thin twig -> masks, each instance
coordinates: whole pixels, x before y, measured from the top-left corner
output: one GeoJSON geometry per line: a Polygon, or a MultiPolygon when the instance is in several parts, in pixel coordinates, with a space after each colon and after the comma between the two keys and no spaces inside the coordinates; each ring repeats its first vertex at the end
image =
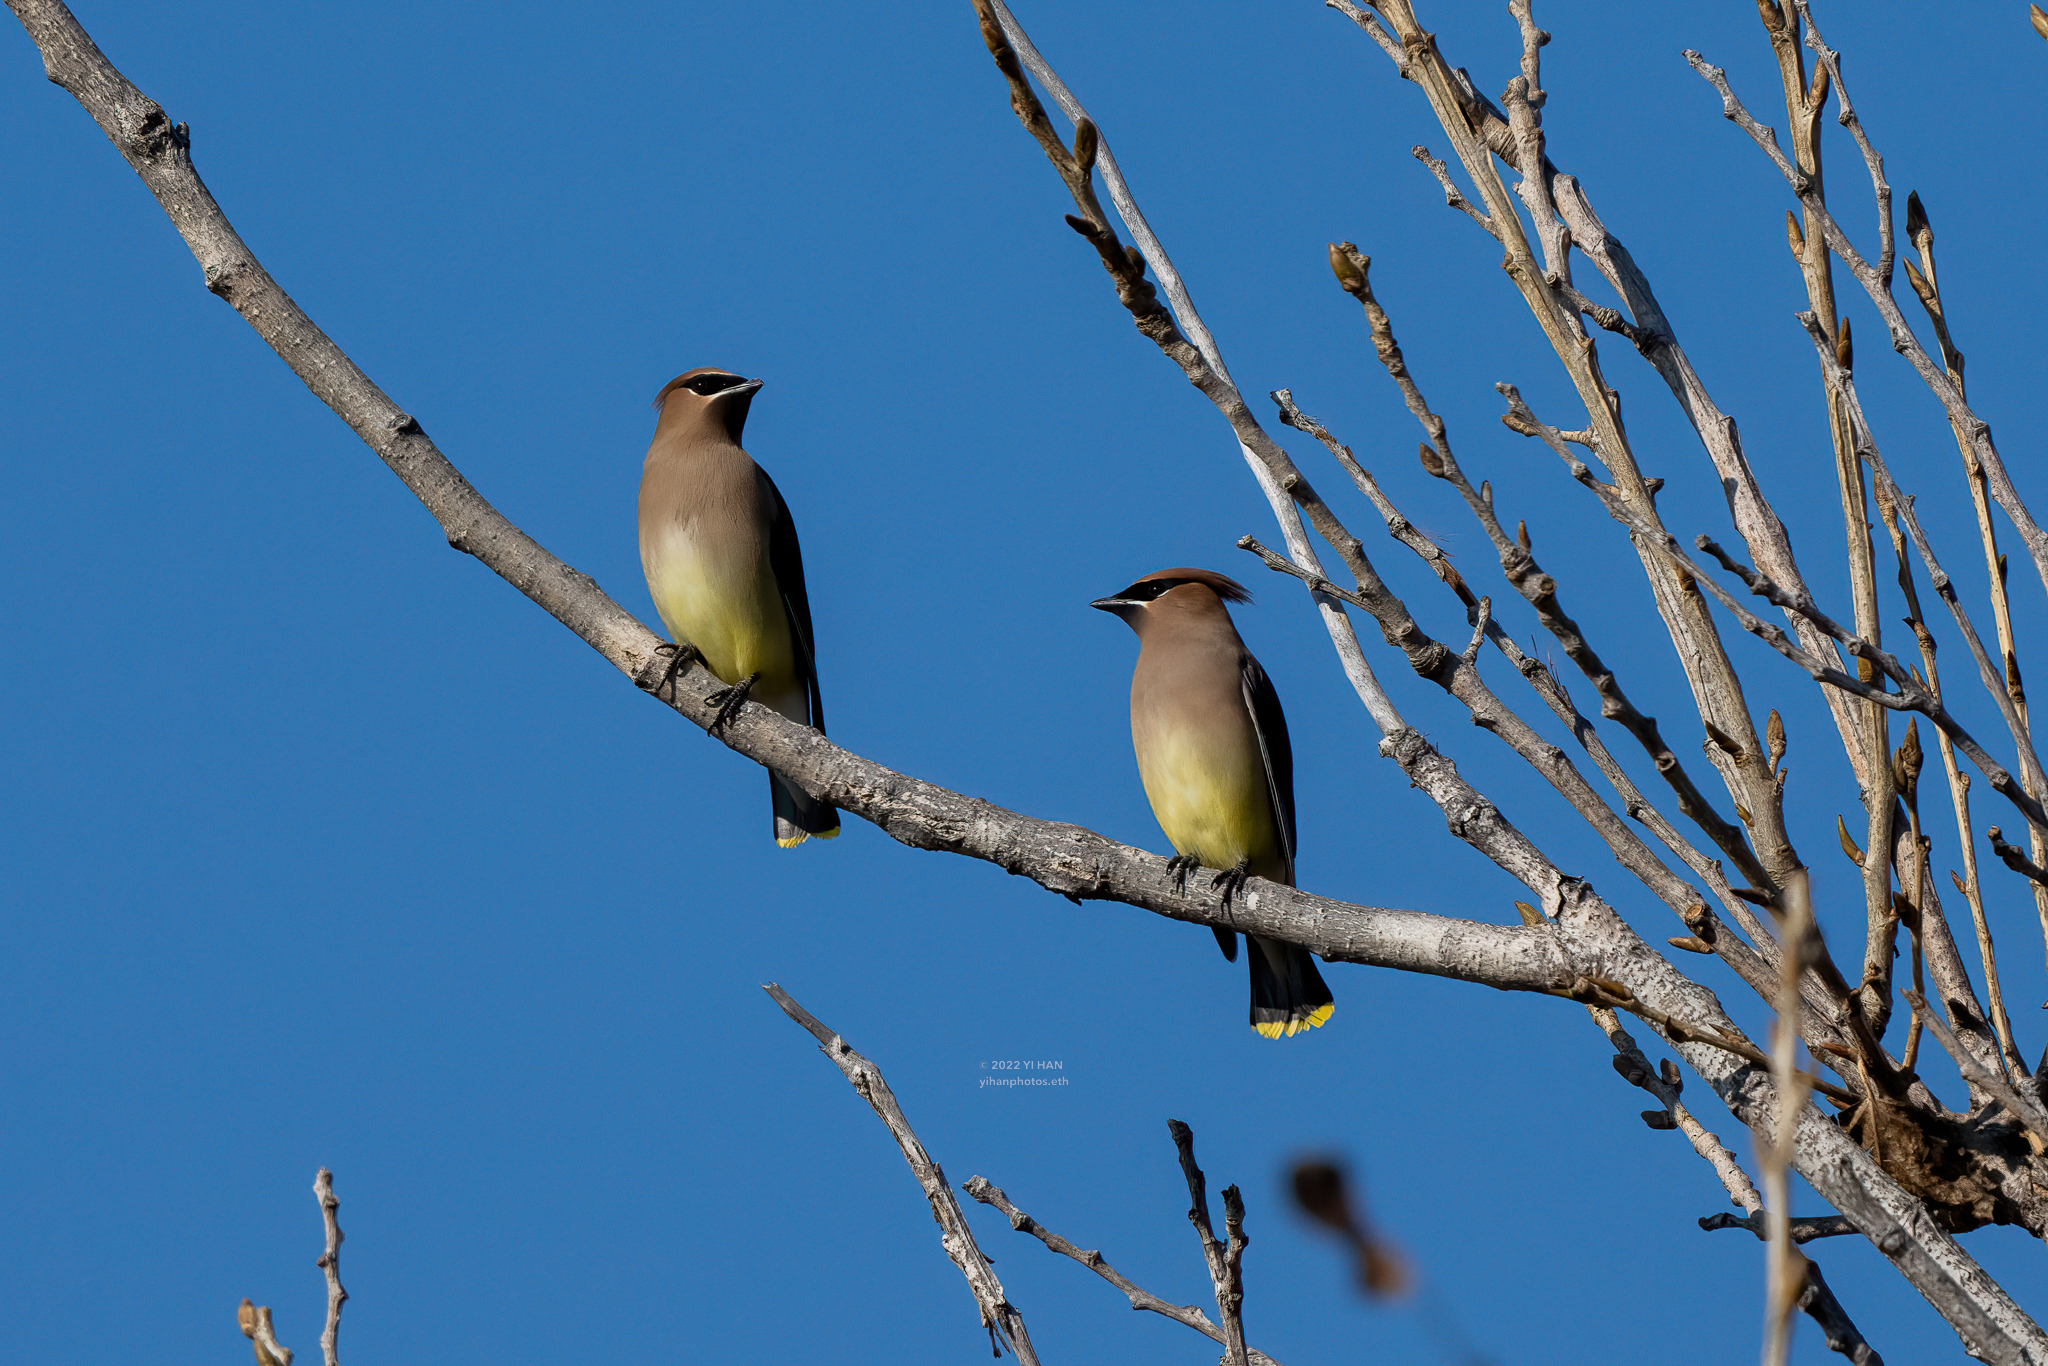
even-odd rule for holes
{"type": "MultiPolygon", "coordinates": [[[[1794,1218],[1789,1220],[1790,1236],[1793,1243],[1801,1245],[1818,1239],[1855,1234],[1860,1232],[1851,1221],[1839,1215],[1794,1218]]],[[[1742,1229],[1752,1232],[1759,1241],[1768,1241],[1770,1220],[1755,1214],[1739,1217],[1723,1212],[1698,1219],[1699,1226],[1704,1230],[1742,1229]]]]}
{"type": "Polygon", "coordinates": [[[1722,69],[1711,66],[1698,52],[1687,50],[1683,55],[1696,72],[1721,95],[1724,117],[1737,124],[1774,163],[1820,228],[1830,250],[1849,268],[1881,315],[1893,349],[1905,357],[1943,405],[1955,427],[1966,435],[1972,452],[1983,469],[1993,497],[2012,520],[2031,556],[2044,586],[2048,588],[2048,532],[2038,524],[2022,500],[1992,439],[1989,425],[1973,411],[1942,365],[1930,356],[1909,327],[1891,292],[1888,260],[1881,270],[1861,255],[1823,204],[1812,194],[1806,177],[1779,149],[1774,131],[1756,121],[1733,91],[1722,69]]]}
{"type": "MultiPolygon", "coordinates": [[[[1501,238],[1504,269],[1566,372],[1587,415],[1587,435],[1615,480],[1615,492],[1637,520],[1658,524],[1650,478],[1641,471],[1621,420],[1619,397],[1604,376],[1597,346],[1572,302],[1568,245],[1581,237],[1576,208],[1565,202],[1574,191],[1547,158],[1541,111],[1530,102],[1527,77],[1517,76],[1504,92],[1505,114],[1483,98],[1437,49],[1435,38],[1416,16],[1412,0],[1379,0],[1375,7],[1407,55],[1398,68],[1421,88],[1501,238]],[[1512,193],[1502,179],[1495,157],[1522,173],[1512,193]],[[1519,212],[1526,208],[1537,241],[1533,246],[1519,212]]],[[[1644,546],[1637,553],[1703,719],[1751,753],[1761,749],[1738,678],[1708,607],[1663,559],[1644,546]]],[[[1769,873],[1768,886],[1799,866],[1768,774],[1724,756],[1712,760],[1749,818],[1756,852],[1769,873]]],[[[1669,329],[1645,327],[1658,336],[1669,329]]]]}
{"type": "Polygon", "coordinates": [[[925,1151],[878,1068],[775,984],[767,983],[763,988],[788,1017],[808,1031],[819,1043],[821,1049],[887,1126],[928,1199],[946,1254],[961,1271],[977,1303],[983,1325],[1000,1356],[999,1341],[1008,1345],[1020,1363],[1035,1366],[1037,1360],[1021,1314],[1009,1303],[988,1259],[982,1254],[940,1166],[925,1151]]]}
{"type": "MultiPolygon", "coordinates": [[[[1699,789],[1676,754],[1664,742],[1654,718],[1643,715],[1628,698],[1615,675],[1562,606],[1555,581],[1535,562],[1525,529],[1511,540],[1490,499],[1474,487],[1454,455],[1444,420],[1430,408],[1405,360],[1386,312],[1371,287],[1370,258],[1347,241],[1331,244],[1329,260],[1341,288],[1361,302],[1377,356],[1430,441],[1422,450],[1424,471],[1453,485],[1493,543],[1504,575],[1536,610],[1540,621],[1594,686],[1601,700],[1601,715],[1628,728],[1677,796],[1681,814],[1692,819],[1734,863],[1750,885],[1768,890],[1774,886],[1739,828],[1725,819],[1699,789]]],[[[1363,477],[1362,468],[1351,475],[1356,483],[1363,477]]],[[[1372,498],[1378,490],[1360,484],[1372,498]]]]}
{"type": "MultiPolygon", "coordinates": [[[[1402,515],[1346,445],[1296,405],[1289,389],[1272,392],[1283,422],[1321,440],[1382,515],[1390,534],[1416,553],[1459,598],[1475,626],[1474,644],[1461,657],[1471,665],[1481,633],[1488,637],[1572,733],[1616,791],[1627,814],[1644,825],[1710,887],[1758,947],[1694,923],[1694,914],[1710,917],[1702,902],[1674,907],[1697,936],[1768,1000],[1776,987],[1775,941],[1729,887],[1720,865],[1685,840],[1631,780],[1551,671],[1525,652],[1491,618],[1490,602],[1483,621],[1479,615],[1480,603],[1444,552],[1402,515]]],[[[1769,880],[1749,851],[1740,831],[1723,823],[1663,744],[1654,720],[1638,713],[1558,603],[1555,583],[1530,556],[1525,527],[1518,542],[1507,541],[1488,501],[1471,492],[1470,501],[1484,512],[1484,524],[1500,539],[1505,573],[1594,683],[1602,698],[1602,715],[1621,720],[1648,748],[1686,809],[1706,828],[1719,821],[1724,829],[1716,834],[1737,854],[1751,882],[1769,880]]],[[[1470,485],[1451,457],[1441,418],[1428,410],[1407,371],[1381,311],[1368,302],[1382,356],[1435,442],[1422,448],[1426,457],[1443,453],[1433,468],[1470,491],[1470,485]]],[[[1269,568],[1305,579],[1313,590],[1329,592],[1370,611],[1374,605],[1364,597],[1315,580],[1247,535],[1237,545],[1259,555],[1269,568]]],[[[1363,295],[1370,300],[1363,273],[1370,262],[1347,244],[1335,245],[1330,259],[1355,266],[1363,295]]],[[[1818,1002],[1830,1001],[1818,982],[1814,984],[1818,1002]]],[[[1832,1024],[1826,1026],[1830,1041],[1841,1041],[1832,1024]]],[[[1828,1006],[1825,1015],[1831,1021],[1840,1011],[1828,1006]]]]}
{"type": "MultiPolygon", "coordinates": [[[[1741,1227],[1750,1229],[1760,1239],[1766,1238],[1762,1198],[1732,1152],[1690,1114],[1679,1098],[1683,1080],[1677,1068],[1668,1062],[1654,1070],[1612,1010],[1588,1005],[1588,1013],[1615,1046],[1614,1065],[1623,1078],[1657,1098],[1664,1110],[1643,1112],[1643,1119],[1653,1127],[1676,1126],[1721,1179],[1731,1201],[1746,1212],[1741,1219],[1723,1213],[1698,1220],[1703,1229],[1741,1227]]],[[[1869,1346],[1821,1276],[1818,1265],[1807,1258],[1808,1282],[1798,1306],[1821,1327],[1831,1349],[1850,1357],[1855,1366],[1882,1366],[1881,1360],[1869,1346]]],[[[1816,1238],[1859,1231],[1841,1216],[1792,1220],[1792,1240],[1798,1244],[1816,1238]]]]}
{"type": "MultiPolygon", "coordinates": [[[[1141,1288],[1110,1266],[1098,1250],[1083,1249],[1040,1225],[1033,1217],[1015,1207],[1001,1189],[977,1174],[961,1186],[970,1197],[1005,1214],[1014,1230],[1037,1237],[1049,1250],[1080,1263],[1124,1293],[1134,1310],[1154,1312],[1191,1328],[1219,1343],[1225,1342],[1223,1331],[1197,1307],[1174,1305],[1141,1288]]],[[[1271,1357],[1247,1346],[1249,1366],[1280,1366],[1271,1357]]]]}
{"type": "MultiPolygon", "coordinates": [[[[1062,177],[1082,214],[1067,219],[1097,250],[1137,328],[1174,361],[1231,425],[1241,454],[1265,496],[1292,559],[1315,575],[1323,572],[1295,505],[1314,492],[1289,480],[1300,478],[1283,450],[1256,423],[1229,373],[1213,336],[1200,317],[1177,270],[1128,189],[1104,133],[1034,45],[1002,0],[974,0],[983,39],[1010,87],[1012,109],[1062,177]],[[1070,152],[1053,132],[1025,71],[1041,83],[1076,127],[1076,148],[1070,152]],[[1120,246],[1091,189],[1091,175],[1097,171],[1135,245],[1136,258],[1120,246]],[[1143,278],[1146,265],[1157,278],[1168,304],[1158,304],[1153,286],[1143,278]]],[[[1366,661],[1351,623],[1336,600],[1322,599],[1315,604],[1348,680],[1384,734],[1406,729],[1403,720],[1366,661]]]]}
{"type": "Polygon", "coordinates": [[[316,1263],[325,1273],[327,1296],[327,1315],[321,1338],[324,1366],[337,1366],[338,1338],[342,1308],[349,1297],[339,1278],[339,1254],[344,1235],[338,1224],[338,1200],[333,1191],[331,1171],[323,1167],[318,1170],[313,1188],[321,1208],[325,1234],[325,1249],[316,1263]]]}
{"type": "MultiPolygon", "coordinates": [[[[1723,556],[1723,564],[1744,579],[1753,593],[1797,613],[1848,646],[1852,653],[1871,661],[1902,686],[1898,694],[1889,693],[1829,664],[1792,641],[1784,630],[1757,618],[1685,555],[1672,535],[1633,518],[1580,460],[1570,454],[1557,430],[1534,418],[1512,385],[1496,385],[1510,401],[1510,412],[1502,419],[1511,429],[1544,438],[1584,485],[1601,497],[1611,515],[1662,553],[1732,613],[1743,629],[1765,641],[1817,681],[1894,710],[1919,712],[1948,734],[1990,783],[2032,822],[2048,831],[2048,813],[1974,738],[1965,727],[1892,656],[1860,639],[1819,609],[1808,596],[1789,593],[1768,578],[1723,556]]],[[[1719,550],[1705,536],[1700,538],[1710,553],[1719,550]]]]}
{"type": "MultiPolygon", "coordinates": [[[[1586,1005],[1628,1011],[1658,1028],[1666,1039],[1674,1043],[1702,1043],[1764,1069],[1772,1069],[1775,1059],[1722,1025],[1704,1025],[1687,1022],[1636,998],[1625,985],[1607,979],[1581,978],[1560,994],[1586,1005]]],[[[1801,1070],[1794,1075],[1803,1096],[1806,1088],[1817,1090],[1846,1107],[1863,1099],[1857,1094],[1801,1070]]]]}
{"type": "MultiPolygon", "coordinates": [[[[1958,447],[1976,519],[1985,562],[1989,597],[2003,666],[2005,687],[2019,721],[2030,730],[2029,711],[2019,666],[2004,556],[1998,549],[1985,472],[1972,447],[1968,432],[1951,420],[1951,429],[1958,447]]],[[[1959,394],[1965,394],[1964,357],[1951,338],[1946,306],[1940,293],[1934,251],[1934,230],[1917,193],[1908,194],[1906,232],[1919,257],[1919,270],[1910,259],[1905,263],[1907,277],[1934,330],[1942,365],[1959,394]]],[[[1980,952],[1986,961],[1987,987],[2005,1044],[2009,1067],[2020,1058],[2016,1047],[2009,1042],[2010,1027],[1996,1001],[2000,988],[1989,952],[1990,937],[1981,910],[1981,897],[1976,894],[1975,856],[1966,816],[1961,823],[1961,842],[1968,871],[1972,909],[1979,925],[1980,952]]],[[[2048,887],[2033,888],[2037,919],[2048,951],[2048,887]]],[[[2048,863],[2048,834],[2029,828],[2029,841],[2035,863],[2048,863]]]]}
{"type": "Polygon", "coordinates": [[[1464,212],[1491,236],[1498,240],[1500,235],[1490,216],[1471,202],[1450,178],[1446,163],[1432,155],[1426,146],[1418,144],[1411,148],[1411,154],[1431,171],[1442,187],[1447,206],[1464,212]]]}
{"type": "MultiPolygon", "coordinates": [[[[1217,1239],[1212,1226],[1208,1206],[1205,1176],[1195,1160],[1192,1129],[1180,1119],[1167,1121],[1192,1202],[1187,1217],[1197,1233],[1209,1271],[1219,1311],[1225,1349],[1224,1366],[1246,1366],[1246,1354],[1241,1316],[1242,1285],[1225,1244],[1217,1239]]],[[[1226,1213],[1234,1207],[1241,1222],[1243,1208],[1233,1185],[1225,1190],[1226,1213]]]]}
{"type": "Polygon", "coordinates": [[[256,1366],[290,1366],[295,1353],[277,1341],[273,1328],[271,1310],[268,1306],[255,1306],[251,1300],[245,1297],[238,1308],[238,1323],[245,1337],[251,1340],[256,1366]]]}
{"type": "MultiPolygon", "coordinates": [[[[2012,1036],[2011,1025],[2005,1008],[1993,941],[1983,902],[1969,802],[1969,776],[1960,770],[1952,740],[1937,728],[1935,736],[1941,754],[1967,880],[1951,871],[1952,881],[1970,909],[1985,980],[1990,1019],[1998,1039],[2003,1066],[2015,1077],[2026,1077],[2029,1072],[2012,1036]]],[[[1907,604],[1907,621],[1919,645],[1925,679],[1931,694],[1942,697],[1936,643],[1923,618],[1896,508],[1887,497],[1877,499],[1898,564],[1898,581],[1907,604]]],[[[2036,887],[2037,900],[2045,891],[2036,887]]]]}
{"type": "Polygon", "coordinates": [[[2048,886],[2048,868],[2029,859],[2025,852],[2003,840],[2001,826],[1987,827],[1986,835],[1994,854],[2009,868],[2037,884],[2048,886]]]}

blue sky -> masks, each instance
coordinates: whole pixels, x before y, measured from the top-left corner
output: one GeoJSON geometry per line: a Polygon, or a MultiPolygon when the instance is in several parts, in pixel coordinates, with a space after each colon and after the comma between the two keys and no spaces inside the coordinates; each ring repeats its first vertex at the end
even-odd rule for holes
{"type": "MultiPolygon", "coordinates": [[[[1190,1121],[1211,1180],[1247,1191],[1249,1338],[1291,1366],[1372,1358],[1441,1362],[1441,1318],[1500,1364],[1582,1357],[1595,1323],[1673,1363],[1743,1359],[1757,1344],[1760,1245],[1693,1224],[1727,1202],[1679,1137],[1649,1131],[1578,1006],[1336,964],[1331,1026],[1276,1045],[1244,1027],[1245,980],[1201,931],[1108,903],[1076,907],[983,864],[905,850],[857,820],[835,844],[776,850],[759,771],[684,725],[442,536],[404,490],[218,299],[138,181],[11,26],[0,38],[10,449],[0,513],[8,783],[0,985],[0,1356],[239,1360],[238,1298],[274,1305],[281,1339],[318,1360],[316,1166],[331,1165],[344,1206],[347,1360],[978,1360],[986,1340],[902,1161],[860,1099],[758,989],[776,980],[878,1063],[951,1180],[984,1174],[1033,1215],[1172,1301],[1208,1298],[1164,1121],[1190,1121]],[[1290,1156],[1341,1153],[1441,1309],[1364,1307],[1280,1196],[1290,1156]],[[991,1058],[1058,1059],[1067,1088],[995,1093],[978,1085],[991,1058]]],[[[1237,619],[1287,703],[1297,757],[1302,885],[1332,896],[1511,923],[1517,886],[1459,842],[1385,760],[1304,599],[1231,545],[1272,525],[1217,415],[1128,323],[982,48],[966,1],[837,7],[360,5],[329,13],[201,0],[174,8],[82,3],[78,15],[119,67],[191,129],[200,172],[277,279],[511,518],[648,620],[632,507],[656,389],[698,363],[766,377],[746,435],[802,527],[833,738],[900,771],[1163,851],[1130,760],[1124,701],[1134,642],[1086,602],[1167,564],[1223,568],[1260,595],[1237,619]]],[[[1416,433],[1323,260],[1327,240],[1358,240],[1423,388],[1634,695],[1690,754],[1684,687],[1621,536],[1546,452],[1499,427],[1498,379],[1569,427],[1569,392],[1484,241],[1406,152],[1443,136],[1367,39],[1321,6],[1032,2],[1016,12],[1101,124],[1249,396],[1284,385],[1346,440],[1526,640],[1534,630],[1465,509],[1415,465],[1416,433]]],[[[1779,181],[1677,54],[1700,47],[1774,125],[1784,116],[1753,6],[1557,5],[1542,6],[1549,148],[1643,265],[1788,523],[1814,586],[1845,617],[1837,504],[1779,181]]],[[[1920,11],[1888,2],[1825,12],[1894,187],[1926,198],[1973,397],[2037,508],[2039,255],[2044,149],[2014,130],[2048,69],[2020,5],[1976,6],[1975,42],[1936,42],[1920,11]]],[[[971,1205],[968,1213],[1047,1362],[1173,1363],[1212,1350],[971,1205]]],[[[1373,639],[1367,647],[1402,706],[1485,792],[1657,939],[1682,931],[1517,762],[1373,639]]],[[[1876,433],[1974,606],[1984,579],[1946,425],[1844,280],[1876,433]]],[[[1792,728],[1790,816],[1839,943],[1860,939],[1857,889],[1831,828],[1857,801],[1816,693],[1755,641],[1733,640],[1758,715],[1777,705],[1792,728]]],[[[1709,466],[1651,370],[1608,345],[1638,451],[1674,531],[1729,534],[1709,466]]],[[[1814,1250],[1849,1311],[1889,1360],[1957,1359],[1955,1337],[1865,1244],[1844,1238],[1814,1250]]],[[[1310,443],[1287,441],[1432,631],[1463,638],[1462,615],[1310,443]]],[[[1986,873],[2022,1046],[2043,1045],[2040,931],[2014,881],[1986,873]]],[[[1434,4],[1425,19],[1488,92],[1513,75],[1519,46],[1504,7],[1434,4]]],[[[1967,1243],[2023,1303],[2048,1304],[2048,1276],[2025,1234],[1989,1228],[1967,1243]]],[[[1864,170],[1830,124],[1831,196],[1861,243],[1875,237],[1864,170]]],[[[2023,632],[2043,628],[2040,588],[2022,560],[2012,576],[2023,632]]],[[[1951,636],[1948,673],[1972,725],[1990,724],[1951,636]]],[[[1689,959],[1747,1024],[1763,1019],[1734,979],[1689,959]]],[[[1747,1158],[1748,1140],[1696,1081],[1695,1108],[1747,1158]]],[[[1958,865],[1939,800],[1937,866],[1958,865]]]]}

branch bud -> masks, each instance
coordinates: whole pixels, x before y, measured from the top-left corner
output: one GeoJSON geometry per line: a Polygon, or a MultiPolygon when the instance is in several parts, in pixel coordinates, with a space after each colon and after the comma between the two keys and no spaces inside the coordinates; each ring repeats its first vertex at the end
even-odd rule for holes
{"type": "Polygon", "coordinates": [[[2048,39],[2048,16],[2038,4],[2031,4],[2030,9],[2030,21],[2035,31],[2045,39],[2048,39]]]}
{"type": "Polygon", "coordinates": [[[1774,773],[1787,750],[1785,727],[1781,717],[1776,709],[1772,709],[1769,714],[1766,729],[1769,767],[1774,773]]]}
{"type": "Polygon", "coordinates": [[[1845,371],[1853,371],[1853,346],[1851,324],[1847,317],[1842,317],[1838,326],[1835,348],[1837,361],[1845,371]]]}
{"type": "Polygon", "coordinates": [[[1713,952],[1712,947],[1697,936],[1669,937],[1666,943],[1675,948],[1694,953],[1709,954],[1713,952]]]}
{"type": "Polygon", "coordinates": [[[1830,90],[1831,80],[1828,68],[1824,64],[1815,66],[1806,102],[1809,110],[1817,112],[1824,103],[1830,90]]]}
{"type": "Polygon", "coordinates": [[[1931,223],[1915,190],[1908,195],[1906,218],[1906,237],[1922,250],[1931,248],[1932,238],[1931,223]],[[1922,242],[1923,235],[1927,241],[1922,242]]]}
{"type": "Polygon", "coordinates": [[[1842,850],[1851,862],[1860,868],[1864,862],[1864,853],[1850,834],[1843,819],[1838,815],[1837,821],[1838,837],[1842,850]]]}
{"type": "Polygon", "coordinates": [[[1910,719],[1906,737],[1898,747],[1893,757],[1893,776],[1896,787],[1910,801],[1914,795],[1918,777],[1924,764],[1924,753],[1917,736],[1917,718],[1910,719]]]}
{"type": "Polygon", "coordinates": [[[1331,269],[1341,287],[1348,293],[1355,295],[1361,294],[1366,288],[1367,278],[1361,259],[1369,264],[1369,258],[1358,258],[1355,244],[1348,242],[1328,244],[1328,258],[1331,269]]]}
{"type": "Polygon", "coordinates": [[[1775,0],[1757,0],[1757,7],[1761,21],[1769,32],[1775,35],[1784,32],[1786,21],[1784,15],[1775,0]]]}
{"type": "Polygon", "coordinates": [[[1095,164],[1099,142],[1098,130],[1093,121],[1085,117],[1076,125],[1073,153],[1077,168],[1084,173],[1090,172],[1095,164]]]}
{"type": "Polygon", "coordinates": [[[1426,472],[1436,478],[1445,478],[1445,467],[1439,455],[1431,445],[1425,442],[1419,444],[1419,460],[1426,472]]]}
{"type": "Polygon", "coordinates": [[[1658,1109],[1641,1111],[1641,1117],[1646,1125],[1653,1130],[1672,1130],[1678,1128],[1676,1119],[1666,1110],[1658,1109]]]}
{"type": "Polygon", "coordinates": [[[1745,760],[1746,754],[1738,742],[1710,722],[1704,722],[1709,739],[1732,758],[1740,766],[1745,760]]]}
{"type": "Polygon", "coordinates": [[[1788,210],[1786,214],[1786,229],[1788,246],[1795,259],[1803,261],[1805,249],[1805,239],[1795,216],[1788,210]]]}
{"type": "Polygon", "coordinates": [[[1905,260],[1903,264],[1910,284],[1916,295],[1924,305],[1931,305],[1933,298],[1933,290],[1925,278],[1910,260],[1905,260]]]}

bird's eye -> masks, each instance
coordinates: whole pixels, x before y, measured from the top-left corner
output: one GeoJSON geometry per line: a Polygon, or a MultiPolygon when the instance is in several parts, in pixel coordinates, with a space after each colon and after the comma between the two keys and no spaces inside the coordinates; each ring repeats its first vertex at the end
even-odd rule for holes
{"type": "Polygon", "coordinates": [[[738,382],[735,376],[720,374],[706,374],[698,377],[690,381],[687,386],[691,391],[701,396],[710,396],[738,382]]]}

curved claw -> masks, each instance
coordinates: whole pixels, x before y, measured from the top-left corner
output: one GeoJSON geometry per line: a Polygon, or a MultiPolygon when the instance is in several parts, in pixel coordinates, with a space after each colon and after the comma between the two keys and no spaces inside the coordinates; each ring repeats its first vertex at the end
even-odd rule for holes
{"type": "Polygon", "coordinates": [[[707,734],[714,734],[727,724],[746,703],[751,688],[762,675],[757,671],[732,686],[709,695],[705,701],[720,708],[706,727],[707,734]]]}
{"type": "Polygon", "coordinates": [[[675,687],[680,677],[685,673],[692,662],[704,662],[702,655],[694,646],[686,643],[663,643],[657,647],[656,654],[668,653],[670,657],[660,678],[651,689],[657,697],[661,697],[664,687],[668,690],[667,700],[673,703],[676,699],[675,687]]]}
{"type": "Polygon", "coordinates": [[[1211,880],[1211,887],[1221,888],[1222,906],[1228,911],[1236,892],[1240,891],[1248,878],[1248,859],[1242,859],[1231,868],[1220,872],[1211,880]]]}
{"type": "Polygon", "coordinates": [[[1187,855],[1177,854],[1168,860],[1167,870],[1173,881],[1177,894],[1184,897],[1186,893],[1186,883],[1189,872],[1199,867],[1199,860],[1187,855]]]}

